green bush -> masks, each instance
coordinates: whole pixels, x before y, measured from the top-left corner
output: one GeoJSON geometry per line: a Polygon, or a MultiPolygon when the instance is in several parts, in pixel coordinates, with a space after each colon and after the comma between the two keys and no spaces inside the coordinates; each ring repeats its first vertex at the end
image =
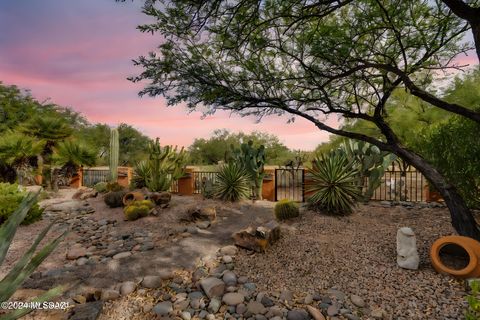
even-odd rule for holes
{"type": "MultiPolygon", "coordinates": [[[[22,189],[16,184],[0,183],[0,224],[3,224],[8,218],[18,207],[24,198],[26,197],[28,193],[22,189]]],[[[22,224],[26,225],[34,222],[40,219],[43,211],[36,202],[29,210],[25,218],[23,219],[22,224]]]]}
{"type": "Polygon", "coordinates": [[[297,217],[299,216],[299,207],[297,203],[293,201],[287,199],[283,199],[275,204],[274,211],[275,216],[277,220],[285,220],[297,217]]]}
{"type": "Polygon", "coordinates": [[[110,192],[104,195],[104,202],[111,208],[122,207],[123,205],[123,198],[126,193],[126,191],[118,191],[114,192],[110,192]]]}
{"type": "Polygon", "coordinates": [[[213,198],[215,194],[214,185],[211,179],[204,179],[206,180],[202,181],[201,189],[201,193],[204,199],[211,199],[213,198]]]}
{"type": "Polygon", "coordinates": [[[222,166],[219,171],[217,176],[217,180],[215,186],[215,197],[225,201],[230,201],[234,202],[243,199],[248,198],[251,192],[250,187],[250,183],[249,176],[246,170],[241,166],[233,162],[222,166]]]}
{"type": "Polygon", "coordinates": [[[419,142],[415,149],[422,155],[436,168],[442,173],[449,182],[455,186],[469,207],[476,208],[480,208],[480,143],[478,143],[478,134],[480,130],[480,124],[466,118],[457,116],[453,116],[446,121],[437,124],[424,129],[422,133],[424,138],[421,143],[419,142]]]}
{"type": "Polygon", "coordinates": [[[323,211],[330,214],[343,215],[351,213],[355,204],[361,197],[361,191],[358,185],[358,172],[354,167],[354,162],[349,162],[345,154],[338,152],[332,152],[331,154],[318,156],[313,162],[313,166],[310,171],[311,177],[311,181],[308,185],[307,192],[312,194],[308,199],[310,208],[320,211],[323,211]]]}
{"type": "Polygon", "coordinates": [[[105,182],[98,182],[94,187],[95,190],[100,193],[104,193],[107,192],[107,183],[105,182]]]}
{"type": "Polygon", "coordinates": [[[470,284],[471,288],[471,292],[469,296],[468,294],[466,298],[468,304],[468,308],[466,312],[465,319],[468,320],[476,320],[480,319],[480,282],[477,280],[473,280],[470,284]]]}
{"type": "Polygon", "coordinates": [[[132,202],[129,206],[125,207],[124,210],[125,218],[130,221],[136,220],[143,217],[148,216],[151,210],[155,206],[153,202],[149,200],[139,200],[141,201],[136,201],[132,202]]]}

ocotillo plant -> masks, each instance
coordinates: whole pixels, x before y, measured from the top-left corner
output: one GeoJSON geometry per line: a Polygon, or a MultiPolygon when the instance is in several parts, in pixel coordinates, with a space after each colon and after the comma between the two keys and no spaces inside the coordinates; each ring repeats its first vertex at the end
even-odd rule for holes
{"type": "Polygon", "coordinates": [[[265,175],[264,167],[265,163],[265,149],[264,145],[260,145],[257,149],[253,145],[253,141],[251,140],[247,143],[243,143],[240,148],[240,150],[236,149],[233,150],[233,155],[234,159],[240,163],[246,170],[250,176],[250,179],[252,183],[253,191],[253,195],[254,199],[262,200],[262,191],[263,179],[265,175]]]}
{"type": "Polygon", "coordinates": [[[340,148],[340,152],[344,153],[350,161],[355,163],[355,167],[359,173],[358,177],[359,181],[358,184],[365,190],[362,192],[364,201],[368,201],[372,197],[374,192],[379,186],[385,171],[397,157],[393,154],[379,150],[377,146],[361,141],[352,141],[350,140],[343,143],[340,148]],[[368,178],[368,183],[366,183],[366,178],[368,178]]]}
{"type": "Polygon", "coordinates": [[[110,180],[112,182],[116,182],[118,177],[118,173],[119,153],[119,136],[118,129],[114,128],[115,129],[111,129],[110,140],[109,160],[110,180]]]}

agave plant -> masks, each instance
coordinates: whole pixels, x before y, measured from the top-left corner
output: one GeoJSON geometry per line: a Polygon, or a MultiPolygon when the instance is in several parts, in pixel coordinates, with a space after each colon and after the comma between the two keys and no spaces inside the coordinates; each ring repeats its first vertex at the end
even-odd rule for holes
{"type": "Polygon", "coordinates": [[[133,188],[143,188],[147,186],[147,181],[151,175],[151,169],[149,165],[148,161],[144,160],[137,162],[135,166],[133,171],[132,184],[133,188]]]}
{"type": "MultiPolygon", "coordinates": [[[[66,235],[66,232],[51,241],[36,253],[36,250],[39,244],[44,238],[49,231],[53,224],[53,222],[43,230],[38,236],[30,248],[0,282],[0,302],[8,301],[15,292],[20,286],[48,256],[58,245],[66,235]]],[[[29,193],[23,200],[18,208],[0,228],[0,265],[3,263],[18,226],[26,216],[30,209],[37,201],[38,194],[29,193]]],[[[58,286],[35,298],[31,301],[40,302],[48,301],[64,292],[64,287],[58,286]]],[[[14,311],[5,315],[2,315],[2,319],[18,319],[33,310],[28,308],[22,308],[14,311]]]]}
{"type": "Polygon", "coordinates": [[[239,200],[244,199],[249,197],[251,191],[250,186],[249,174],[244,167],[234,162],[231,162],[226,164],[221,167],[218,173],[216,182],[214,187],[215,193],[215,197],[225,201],[230,201],[234,202],[239,200]]]}
{"type": "Polygon", "coordinates": [[[311,175],[311,180],[307,188],[307,192],[312,194],[308,200],[311,208],[329,213],[342,215],[351,213],[355,204],[361,197],[361,189],[358,185],[358,172],[353,163],[349,161],[345,155],[339,152],[334,152],[327,155],[322,155],[316,158],[310,171],[311,175]]]}

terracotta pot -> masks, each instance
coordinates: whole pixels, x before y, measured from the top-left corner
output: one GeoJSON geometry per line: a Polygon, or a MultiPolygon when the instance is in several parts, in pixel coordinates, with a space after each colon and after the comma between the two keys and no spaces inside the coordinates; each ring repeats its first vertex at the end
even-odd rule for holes
{"type": "Polygon", "coordinates": [[[130,193],[126,193],[123,198],[123,203],[126,207],[127,206],[134,201],[145,200],[145,196],[143,193],[139,192],[128,192],[130,193]]]}
{"type": "Polygon", "coordinates": [[[438,239],[433,244],[430,251],[431,262],[434,268],[438,273],[451,275],[455,277],[464,279],[469,278],[475,278],[480,276],[480,242],[468,237],[458,236],[447,236],[438,239]],[[462,269],[453,269],[445,265],[440,258],[440,252],[445,246],[450,245],[464,250],[468,255],[469,261],[467,266],[462,269]]]}

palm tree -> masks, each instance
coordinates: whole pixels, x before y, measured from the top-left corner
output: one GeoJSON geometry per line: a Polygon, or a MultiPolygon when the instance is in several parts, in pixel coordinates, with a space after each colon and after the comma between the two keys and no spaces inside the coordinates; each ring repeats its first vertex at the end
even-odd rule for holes
{"type": "Polygon", "coordinates": [[[9,166],[15,170],[18,179],[22,179],[26,178],[28,172],[36,162],[35,159],[41,153],[44,148],[45,142],[36,140],[32,137],[30,137],[18,132],[8,132],[0,137],[0,162],[2,162],[4,166],[9,166]]]}
{"type": "Polygon", "coordinates": [[[45,115],[37,116],[30,119],[21,126],[21,131],[28,135],[36,138],[44,142],[44,146],[42,151],[38,156],[38,160],[37,160],[39,172],[46,178],[47,184],[52,182],[51,171],[53,148],[61,141],[69,137],[73,132],[71,125],[63,118],[53,115],[45,115]]]}

